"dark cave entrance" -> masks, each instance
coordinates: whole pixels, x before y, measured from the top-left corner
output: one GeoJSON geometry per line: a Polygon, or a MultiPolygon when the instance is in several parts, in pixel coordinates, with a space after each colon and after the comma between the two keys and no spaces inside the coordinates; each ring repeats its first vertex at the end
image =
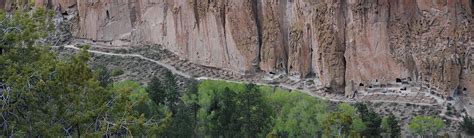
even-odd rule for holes
{"type": "Polygon", "coordinates": [[[396,78],[396,83],[401,83],[403,81],[399,78],[396,78]]]}

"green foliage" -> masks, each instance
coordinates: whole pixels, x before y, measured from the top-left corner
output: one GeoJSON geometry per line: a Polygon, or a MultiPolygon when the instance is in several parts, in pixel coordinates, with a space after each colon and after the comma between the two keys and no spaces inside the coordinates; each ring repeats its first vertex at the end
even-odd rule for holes
{"type": "Polygon", "coordinates": [[[323,131],[322,121],[325,118],[328,111],[328,107],[326,102],[317,99],[306,95],[301,93],[295,92],[290,93],[288,92],[282,92],[281,90],[276,92],[269,95],[269,100],[276,115],[274,122],[273,132],[271,133],[286,136],[308,136],[308,137],[320,135],[323,131]]]}
{"type": "Polygon", "coordinates": [[[188,85],[189,85],[185,93],[178,104],[177,105],[177,112],[173,118],[172,123],[170,127],[167,131],[165,135],[168,137],[193,137],[195,136],[197,132],[196,131],[198,119],[197,118],[197,113],[199,109],[198,98],[198,82],[190,80],[188,85]]]}
{"type": "Polygon", "coordinates": [[[151,99],[157,104],[160,105],[160,104],[163,105],[165,104],[166,95],[160,80],[156,77],[153,77],[147,87],[146,90],[149,94],[151,99]]]}
{"type": "Polygon", "coordinates": [[[463,131],[467,134],[470,135],[474,135],[474,120],[473,118],[469,116],[465,116],[464,118],[463,116],[463,122],[460,123],[460,124],[462,131],[463,131]]]}
{"type": "Polygon", "coordinates": [[[164,83],[163,85],[165,92],[165,104],[172,112],[174,115],[177,111],[176,112],[177,107],[176,109],[177,104],[180,102],[179,96],[180,98],[180,94],[178,91],[177,81],[176,81],[175,77],[172,73],[171,71],[166,71],[164,75],[165,75],[164,83]]]}
{"type": "Polygon", "coordinates": [[[123,70],[119,68],[116,68],[112,70],[112,76],[117,77],[115,76],[119,76],[125,73],[124,72],[123,70]]]}
{"type": "MultiPolygon", "coordinates": [[[[366,133],[367,129],[369,129],[368,127],[361,118],[357,118],[357,117],[352,120],[352,123],[350,127],[351,130],[350,131],[351,135],[358,137],[361,137],[361,135],[366,135],[363,133],[366,133]]],[[[374,135],[373,137],[380,136],[378,135],[374,135]]]]}
{"type": "Polygon", "coordinates": [[[38,43],[36,41],[43,39],[48,36],[49,31],[51,30],[53,26],[51,20],[49,20],[48,15],[51,17],[51,15],[47,14],[47,11],[43,9],[38,9],[38,10],[30,12],[15,11],[12,13],[5,13],[2,11],[0,11],[0,40],[1,38],[0,45],[0,49],[4,49],[7,50],[15,46],[32,46],[38,43]]]}
{"type": "Polygon", "coordinates": [[[441,119],[429,116],[415,116],[410,122],[408,127],[411,132],[422,136],[432,134],[430,135],[436,136],[437,134],[445,125],[443,121],[441,119]]]}
{"type": "Polygon", "coordinates": [[[165,77],[164,81],[162,81],[156,77],[152,79],[150,83],[148,85],[147,90],[151,97],[153,101],[157,104],[159,104],[167,106],[172,112],[174,115],[177,111],[176,105],[180,102],[179,96],[180,98],[180,94],[178,91],[175,77],[174,76],[170,71],[165,72],[165,77]]]}
{"type": "Polygon", "coordinates": [[[105,87],[106,87],[114,81],[112,80],[110,71],[104,66],[99,66],[97,67],[95,72],[97,73],[98,79],[100,83],[100,86],[105,87]]]}
{"type": "Polygon", "coordinates": [[[140,113],[138,114],[143,114],[147,117],[149,118],[155,116],[153,115],[158,115],[166,110],[162,107],[156,104],[151,99],[145,88],[143,87],[138,83],[133,81],[127,80],[115,83],[113,85],[112,91],[128,91],[130,92],[129,96],[129,100],[135,102],[135,106],[134,109],[140,113]]]}
{"type": "Polygon", "coordinates": [[[176,107],[176,112],[172,118],[172,122],[170,126],[167,130],[164,135],[167,137],[191,137],[195,134],[194,130],[196,121],[194,117],[193,109],[188,106],[184,104],[178,104],[176,107]]]}
{"type": "Polygon", "coordinates": [[[4,86],[0,103],[0,114],[2,121],[0,134],[8,137],[13,136],[44,137],[80,135],[92,136],[151,135],[163,133],[170,124],[171,114],[165,111],[157,111],[149,113],[142,111],[139,106],[143,105],[149,109],[159,109],[146,104],[151,103],[144,89],[132,83],[126,83],[122,85],[117,85],[113,88],[105,87],[110,82],[104,70],[92,71],[87,63],[90,57],[86,45],[79,53],[61,60],[55,53],[48,51],[49,47],[40,45],[51,29],[46,11],[40,9],[29,13],[17,11],[10,15],[0,12],[0,51],[0,84],[4,86]]]}
{"type": "Polygon", "coordinates": [[[354,135],[355,135],[362,132],[366,127],[361,122],[360,118],[357,114],[357,112],[356,108],[355,108],[350,105],[346,103],[342,103],[337,106],[337,111],[333,112],[330,113],[326,118],[323,123],[325,132],[326,135],[333,136],[346,136],[352,133],[354,135]],[[351,128],[355,128],[352,131],[351,128]]]}
{"type": "Polygon", "coordinates": [[[180,93],[178,90],[177,82],[174,75],[170,71],[166,71],[164,75],[164,80],[162,81],[156,77],[152,78],[152,79],[148,85],[147,90],[152,100],[156,104],[165,106],[172,112],[173,116],[170,128],[165,132],[164,136],[169,137],[192,137],[195,133],[196,124],[197,120],[197,111],[199,107],[197,102],[198,102],[197,95],[198,91],[197,86],[197,82],[191,82],[187,94],[180,98],[180,93]]]}
{"type": "Polygon", "coordinates": [[[369,137],[380,136],[381,128],[380,129],[382,119],[381,118],[378,114],[373,111],[368,109],[367,105],[364,103],[356,103],[355,106],[362,120],[367,127],[365,131],[362,132],[362,135],[369,137]]]}
{"type": "Polygon", "coordinates": [[[2,109],[2,117],[6,118],[7,125],[3,126],[2,134],[7,136],[14,135],[46,136],[82,134],[95,135],[131,135],[159,133],[163,132],[169,119],[168,115],[150,117],[146,119],[144,114],[134,109],[147,98],[141,95],[146,94],[143,90],[127,87],[120,87],[110,90],[101,86],[94,73],[87,65],[90,55],[84,48],[79,53],[66,60],[59,59],[45,48],[33,47],[16,47],[10,49],[7,53],[1,54],[0,61],[2,65],[1,78],[10,89],[2,94],[8,98],[2,100],[3,107],[11,107],[2,109]],[[32,53],[27,58],[17,56],[17,51],[32,53]],[[161,117],[165,119],[158,119],[161,117]]]}
{"type": "Polygon", "coordinates": [[[228,88],[226,88],[221,92],[214,91],[215,95],[211,101],[210,105],[201,105],[202,107],[209,106],[209,108],[201,111],[201,113],[209,113],[205,115],[205,119],[203,115],[203,121],[205,122],[204,126],[206,130],[206,132],[214,136],[220,136],[229,137],[234,135],[239,134],[242,123],[238,121],[239,115],[234,111],[237,111],[236,99],[237,93],[233,91],[228,88]]]}
{"type": "MultiPolygon", "coordinates": [[[[247,85],[234,83],[229,83],[222,81],[203,81],[199,86],[199,91],[198,96],[200,108],[199,113],[200,131],[204,134],[215,136],[232,136],[236,135],[243,136],[260,136],[275,137],[319,137],[326,136],[330,137],[337,136],[341,136],[362,137],[363,134],[369,127],[363,119],[357,108],[343,102],[337,106],[337,110],[333,111],[329,110],[327,101],[320,100],[302,93],[296,92],[291,92],[274,87],[264,86],[247,85]],[[265,113],[269,115],[265,118],[272,118],[268,121],[260,121],[265,123],[259,123],[259,120],[249,121],[258,124],[262,124],[268,126],[269,130],[263,131],[258,134],[251,134],[245,133],[245,118],[249,110],[245,107],[247,98],[254,98],[257,102],[248,105],[257,105],[261,103],[269,107],[262,106],[260,113],[265,113]],[[262,95],[245,95],[248,94],[257,94],[255,93],[246,93],[251,91],[257,91],[262,95]]],[[[366,108],[364,114],[369,115],[373,113],[366,108]]],[[[256,115],[254,118],[265,116],[264,114],[256,115]]]]}
{"type": "Polygon", "coordinates": [[[393,114],[391,114],[388,116],[383,118],[382,123],[382,128],[385,134],[390,137],[400,137],[401,133],[401,129],[399,123],[399,122],[393,114]]]}
{"type": "Polygon", "coordinates": [[[244,92],[239,94],[236,98],[237,98],[237,105],[241,115],[240,116],[243,123],[242,128],[241,128],[248,137],[255,136],[262,132],[269,132],[269,127],[270,117],[272,114],[272,109],[265,100],[262,94],[258,88],[255,84],[246,84],[245,88],[246,88],[244,92]]]}
{"type": "Polygon", "coordinates": [[[242,85],[225,84],[221,85],[208,85],[209,83],[205,81],[201,85],[199,93],[199,104],[201,108],[199,112],[199,117],[204,123],[200,130],[214,136],[233,136],[237,134],[249,136],[265,135],[269,130],[270,118],[272,114],[270,106],[265,101],[265,99],[259,89],[254,84],[242,85]],[[235,91],[228,87],[233,87],[240,91],[235,91]]]}
{"type": "MultiPolygon", "coordinates": [[[[187,108],[190,108],[192,113],[193,113],[193,122],[197,122],[197,116],[199,108],[200,108],[199,103],[199,83],[195,81],[190,81],[189,84],[186,94],[181,98],[183,102],[183,104],[185,104],[187,108]]],[[[197,128],[196,127],[196,123],[193,123],[193,129],[197,128]]]]}

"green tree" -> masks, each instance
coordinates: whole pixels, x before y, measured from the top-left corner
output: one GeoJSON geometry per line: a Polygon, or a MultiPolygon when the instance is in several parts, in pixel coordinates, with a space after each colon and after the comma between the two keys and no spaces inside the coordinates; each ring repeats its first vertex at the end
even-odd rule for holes
{"type": "Polygon", "coordinates": [[[192,108],[189,107],[184,104],[177,104],[176,109],[177,113],[173,116],[171,126],[167,129],[166,134],[165,132],[166,137],[193,137],[194,133],[194,121],[192,108]]]}
{"type": "Polygon", "coordinates": [[[101,65],[97,67],[96,70],[99,82],[100,82],[100,86],[105,87],[106,87],[114,81],[112,80],[110,71],[105,67],[105,66],[101,65]]]}
{"type": "Polygon", "coordinates": [[[350,133],[351,137],[362,137],[364,132],[367,130],[367,126],[363,121],[361,118],[353,118],[352,125],[351,123],[350,129],[350,133]]]}
{"type": "Polygon", "coordinates": [[[237,113],[238,109],[236,104],[235,97],[237,96],[236,92],[229,89],[230,88],[226,88],[221,92],[214,91],[215,94],[212,98],[211,104],[207,112],[209,114],[206,118],[206,123],[205,127],[207,132],[212,135],[217,137],[221,136],[230,137],[240,133],[241,124],[238,121],[239,117],[237,113]]]}
{"type": "Polygon", "coordinates": [[[90,55],[87,51],[87,46],[78,53],[71,57],[59,58],[55,53],[51,52],[45,42],[45,38],[51,30],[50,14],[44,10],[39,9],[29,12],[14,11],[11,16],[1,12],[0,16],[0,63],[0,83],[3,87],[0,102],[0,115],[2,119],[0,134],[8,137],[19,136],[38,137],[95,135],[99,136],[122,135],[146,135],[162,133],[170,122],[171,114],[163,112],[161,116],[146,118],[144,114],[136,110],[137,105],[147,98],[140,98],[134,99],[130,98],[133,91],[129,89],[109,89],[104,87],[98,79],[98,72],[93,72],[88,65],[90,55]]]}
{"type": "Polygon", "coordinates": [[[325,120],[324,120],[323,124],[325,127],[325,134],[331,136],[346,136],[350,134],[355,135],[357,135],[364,131],[366,127],[365,124],[363,124],[361,119],[357,113],[357,112],[356,108],[355,108],[350,105],[346,103],[342,103],[337,106],[337,111],[329,113],[325,120]]]}
{"type": "Polygon", "coordinates": [[[474,135],[474,119],[472,117],[468,116],[464,116],[463,119],[463,120],[460,124],[461,128],[466,134],[470,135],[474,135]]]}
{"type": "Polygon", "coordinates": [[[384,132],[387,136],[392,137],[400,137],[401,133],[401,129],[399,123],[399,122],[393,114],[389,114],[388,117],[384,117],[382,121],[382,128],[384,132]]]}
{"type": "Polygon", "coordinates": [[[33,46],[38,44],[45,39],[54,27],[50,19],[53,16],[52,13],[40,8],[36,10],[31,12],[15,11],[10,14],[0,10],[0,20],[1,24],[0,27],[0,48],[7,52],[11,48],[18,46],[26,47],[33,46]]]}
{"type": "Polygon", "coordinates": [[[176,79],[174,75],[171,71],[166,71],[164,75],[165,75],[164,82],[163,86],[165,91],[165,105],[169,107],[173,114],[176,114],[177,110],[176,106],[180,100],[179,97],[180,97],[180,93],[178,91],[177,83],[176,79]]]}
{"type": "Polygon", "coordinates": [[[166,114],[152,118],[147,118],[135,109],[139,102],[145,98],[140,98],[133,100],[130,98],[133,91],[129,89],[109,90],[101,86],[94,73],[87,64],[90,54],[84,49],[79,53],[66,60],[59,59],[45,48],[33,47],[16,47],[11,49],[0,57],[0,61],[5,66],[5,70],[2,70],[1,78],[10,89],[3,93],[8,98],[2,101],[3,107],[10,107],[2,109],[2,115],[6,119],[2,134],[9,136],[15,135],[19,136],[26,135],[31,136],[80,135],[84,134],[93,135],[134,135],[143,134],[162,133],[169,119],[166,114]],[[22,57],[17,57],[17,51],[28,52],[31,59],[25,59],[22,57]]]}
{"type": "Polygon", "coordinates": [[[445,125],[443,121],[441,119],[430,116],[415,116],[410,122],[408,127],[411,132],[415,134],[417,134],[423,136],[431,134],[432,136],[436,136],[437,134],[445,125]]]}
{"type": "Polygon", "coordinates": [[[160,105],[164,105],[166,100],[166,94],[164,89],[162,85],[162,82],[157,77],[153,77],[150,82],[149,82],[147,87],[146,90],[149,94],[151,99],[157,104],[160,105]]]}
{"type": "Polygon", "coordinates": [[[146,88],[142,87],[139,83],[133,81],[127,80],[123,81],[119,82],[113,83],[112,91],[130,91],[129,97],[131,101],[135,102],[135,106],[134,109],[140,113],[138,114],[143,114],[148,118],[155,116],[153,115],[158,115],[165,111],[164,107],[157,104],[150,98],[150,94],[146,92],[146,88]]]}
{"type": "Polygon", "coordinates": [[[197,132],[195,132],[195,130],[197,126],[197,115],[199,108],[199,106],[198,101],[199,103],[198,94],[198,82],[192,80],[188,82],[189,86],[187,88],[185,95],[181,98],[180,102],[176,105],[177,110],[176,114],[173,118],[172,123],[170,127],[166,133],[166,136],[171,137],[195,137],[197,132]]]}
{"type": "Polygon", "coordinates": [[[382,119],[381,118],[379,115],[372,110],[369,110],[366,104],[364,103],[356,103],[355,106],[362,120],[367,127],[361,134],[367,137],[371,137],[380,136],[381,128],[380,129],[382,119]]]}
{"type": "Polygon", "coordinates": [[[190,111],[192,114],[192,126],[193,134],[196,134],[198,118],[198,112],[200,107],[199,102],[199,82],[195,81],[196,80],[192,80],[188,82],[189,84],[188,88],[185,95],[182,98],[183,103],[186,107],[190,109],[190,111]]]}
{"type": "Polygon", "coordinates": [[[301,93],[293,93],[281,92],[279,93],[274,93],[271,98],[274,101],[270,104],[273,105],[273,109],[277,114],[274,121],[274,125],[272,133],[274,135],[286,136],[295,137],[322,137],[320,136],[323,132],[323,121],[325,118],[328,111],[328,107],[325,101],[318,100],[312,97],[310,97],[301,93]]]}
{"type": "Polygon", "coordinates": [[[240,115],[240,122],[242,123],[241,130],[243,130],[243,133],[247,135],[247,137],[256,136],[261,133],[269,131],[269,126],[266,126],[270,123],[271,110],[270,106],[265,102],[262,94],[259,90],[255,84],[246,84],[244,93],[239,93],[236,100],[239,111],[240,115]]]}
{"type": "Polygon", "coordinates": [[[156,77],[152,78],[152,79],[148,85],[147,90],[150,95],[152,99],[155,103],[167,106],[170,111],[175,115],[177,111],[177,105],[180,101],[179,96],[180,98],[180,94],[178,91],[175,77],[172,73],[171,71],[166,71],[164,74],[164,80],[162,81],[156,77]]]}

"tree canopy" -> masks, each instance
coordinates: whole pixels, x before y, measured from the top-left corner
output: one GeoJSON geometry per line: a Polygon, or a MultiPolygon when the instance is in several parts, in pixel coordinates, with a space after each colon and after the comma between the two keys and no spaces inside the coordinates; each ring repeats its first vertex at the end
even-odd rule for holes
{"type": "Polygon", "coordinates": [[[435,136],[445,125],[443,121],[443,120],[440,119],[435,117],[429,116],[415,116],[410,122],[408,126],[409,129],[412,133],[423,136],[427,135],[431,135],[435,136]]]}
{"type": "Polygon", "coordinates": [[[98,74],[89,67],[88,62],[91,55],[86,51],[88,47],[84,47],[80,52],[70,57],[60,58],[40,41],[48,34],[48,21],[46,11],[39,9],[31,12],[16,12],[11,14],[1,13],[0,18],[2,31],[0,35],[1,40],[0,44],[2,52],[0,56],[0,83],[3,87],[0,102],[2,123],[0,134],[7,136],[47,136],[96,135],[100,136],[125,135],[150,135],[162,133],[167,127],[171,114],[164,111],[160,114],[155,114],[150,117],[145,117],[145,113],[137,110],[137,106],[147,99],[145,95],[132,98],[135,93],[133,88],[120,88],[114,89],[101,84],[98,74]]]}

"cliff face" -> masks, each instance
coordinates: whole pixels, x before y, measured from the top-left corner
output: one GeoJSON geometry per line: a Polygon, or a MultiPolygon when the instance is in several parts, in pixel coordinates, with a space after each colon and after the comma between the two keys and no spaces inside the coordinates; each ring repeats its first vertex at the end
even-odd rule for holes
{"type": "Polygon", "coordinates": [[[79,19],[74,32],[76,37],[116,42],[114,40],[130,41],[134,43],[146,43],[161,44],[181,57],[202,65],[227,69],[250,74],[260,70],[273,73],[282,72],[301,77],[318,77],[324,86],[332,88],[336,92],[345,92],[349,95],[360,87],[366,87],[372,84],[387,84],[400,80],[407,81],[422,88],[429,89],[444,97],[452,96],[457,90],[474,95],[474,55],[474,30],[473,9],[474,1],[470,0],[91,0],[36,0],[38,6],[45,5],[45,1],[54,7],[60,7],[65,13],[69,8],[77,9],[79,19]]]}

